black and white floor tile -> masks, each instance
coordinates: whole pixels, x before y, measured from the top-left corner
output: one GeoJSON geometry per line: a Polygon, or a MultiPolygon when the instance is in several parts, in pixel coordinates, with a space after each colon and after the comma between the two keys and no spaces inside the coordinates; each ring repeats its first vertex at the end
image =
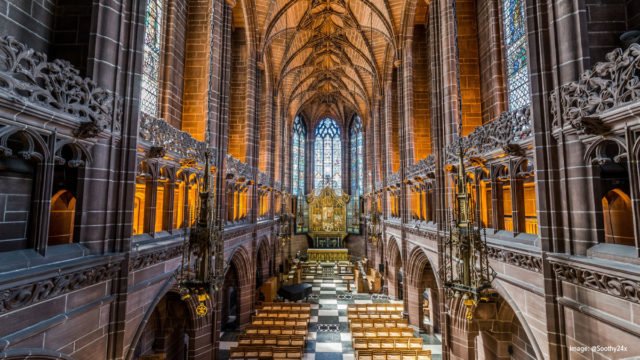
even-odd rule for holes
{"type": "MultiPolygon", "coordinates": [[[[305,349],[304,360],[354,360],[354,355],[346,312],[348,304],[355,303],[359,304],[397,302],[386,297],[366,294],[348,293],[346,283],[343,279],[329,278],[319,275],[315,277],[305,277],[305,281],[312,284],[313,296],[308,300],[311,304],[311,315],[307,343],[305,349]]],[[[424,349],[432,351],[432,360],[440,360],[442,352],[441,339],[439,335],[419,334],[424,340],[424,349]]],[[[228,349],[236,344],[237,333],[226,333],[221,337],[220,350],[220,359],[228,360],[228,349]]]]}

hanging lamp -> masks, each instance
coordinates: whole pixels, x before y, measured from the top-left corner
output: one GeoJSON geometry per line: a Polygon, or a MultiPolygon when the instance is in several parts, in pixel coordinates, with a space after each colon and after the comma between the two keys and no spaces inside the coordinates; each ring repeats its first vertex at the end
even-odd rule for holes
{"type": "Polygon", "coordinates": [[[474,309],[480,301],[488,301],[491,287],[491,282],[495,276],[495,272],[489,267],[486,242],[486,232],[471,209],[470,199],[464,161],[466,151],[462,139],[462,98],[460,84],[460,73],[458,31],[456,1],[452,0],[452,4],[454,20],[455,51],[457,90],[458,99],[457,156],[455,200],[451,220],[448,225],[449,235],[444,241],[444,263],[440,271],[444,286],[446,296],[461,298],[466,309],[465,318],[472,321],[474,309]]]}

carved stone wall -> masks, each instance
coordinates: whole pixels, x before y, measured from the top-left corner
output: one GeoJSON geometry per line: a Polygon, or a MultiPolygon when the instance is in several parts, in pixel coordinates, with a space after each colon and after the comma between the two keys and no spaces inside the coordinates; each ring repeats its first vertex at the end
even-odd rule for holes
{"type": "Polygon", "coordinates": [[[60,112],[79,120],[79,126],[75,134],[80,137],[93,137],[104,131],[120,132],[121,121],[120,114],[121,99],[105,89],[98,87],[93,80],[81,77],[78,70],[71,66],[68,62],[61,60],[48,61],[47,55],[29,48],[12,37],[6,36],[0,38],[0,93],[4,98],[17,99],[39,105],[55,112],[60,112]]]}

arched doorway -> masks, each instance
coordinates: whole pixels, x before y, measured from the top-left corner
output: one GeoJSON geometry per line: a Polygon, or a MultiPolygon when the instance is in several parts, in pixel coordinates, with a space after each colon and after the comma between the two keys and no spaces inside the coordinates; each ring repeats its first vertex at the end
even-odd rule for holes
{"type": "Polygon", "coordinates": [[[256,259],[256,281],[255,285],[257,289],[271,276],[270,261],[269,240],[266,236],[261,241],[258,247],[256,259]]]}
{"type": "Polygon", "coordinates": [[[222,323],[222,330],[224,331],[235,330],[238,325],[238,290],[239,286],[238,279],[238,275],[235,266],[231,265],[226,274],[225,279],[223,293],[222,323]]]}
{"type": "Polygon", "coordinates": [[[160,301],[149,318],[146,324],[135,349],[133,356],[134,359],[149,359],[155,356],[167,359],[185,360],[194,358],[193,341],[194,337],[192,325],[193,323],[187,304],[180,299],[179,295],[169,291],[160,301]]]}
{"type": "Polygon", "coordinates": [[[402,287],[403,281],[402,266],[403,264],[399,249],[395,238],[391,237],[388,243],[387,264],[386,268],[388,292],[389,296],[399,299],[402,299],[402,287]]]}
{"type": "Polygon", "coordinates": [[[251,310],[254,298],[253,297],[254,290],[253,287],[255,276],[254,264],[250,261],[250,257],[244,248],[239,247],[231,257],[225,276],[223,288],[222,314],[221,318],[223,330],[233,330],[243,326],[251,321],[251,310]]]}
{"type": "Polygon", "coordinates": [[[473,343],[476,351],[476,360],[507,360],[512,359],[533,360],[537,359],[536,353],[528,336],[523,326],[510,305],[501,297],[497,295],[497,301],[490,303],[480,303],[476,309],[474,315],[476,325],[478,330],[473,343]]]}
{"type": "Polygon", "coordinates": [[[416,248],[410,254],[407,262],[408,272],[407,274],[408,288],[409,319],[411,324],[419,327],[423,330],[432,334],[440,332],[440,308],[439,310],[440,298],[438,280],[436,273],[425,253],[421,248],[416,248]]]}

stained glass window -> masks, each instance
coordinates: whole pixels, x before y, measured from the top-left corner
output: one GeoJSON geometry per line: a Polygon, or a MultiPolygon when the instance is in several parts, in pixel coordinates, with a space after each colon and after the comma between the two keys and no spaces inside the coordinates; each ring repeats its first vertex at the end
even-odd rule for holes
{"type": "Polygon", "coordinates": [[[530,103],[530,89],[528,71],[527,42],[526,32],[525,0],[503,0],[503,6],[505,45],[506,54],[509,109],[511,111],[516,110],[530,103]]]}
{"type": "Polygon", "coordinates": [[[363,183],[364,179],[363,168],[363,142],[362,123],[360,117],[356,116],[353,120],[350,127],[350,150],[351,172],[351,194],[356,197],[363,195],[363,183]]]}
{"type": "Polygon", "coordinates": [[[293,127],[292,150],[292,195],[305,195],[305,156],[306,134],[306,127],[303,120],[298,115],[294,121],[293,127]]]}
{"type": "Polygon", "coordinates": [[[324,186],[325,178],[329,181],[331,185],[334,189],[341,189],[342,180],[342,176],[341,172],[342,168],[341,158],[342,154],[341,146],[340,131],[335,121],[329,118],[324,118],[318,125],[315,131],[314,160],[314,188],[320,188],[324,186]]]}
{"type": "Polygon", "coordinates": [[[141,111],[153,116],[157,116],[158,110],[158,106],[159,78],[163,23],[163,0],[147,0],[145,21],[144,54],[142,76],[141,107],[141,111]]]}

